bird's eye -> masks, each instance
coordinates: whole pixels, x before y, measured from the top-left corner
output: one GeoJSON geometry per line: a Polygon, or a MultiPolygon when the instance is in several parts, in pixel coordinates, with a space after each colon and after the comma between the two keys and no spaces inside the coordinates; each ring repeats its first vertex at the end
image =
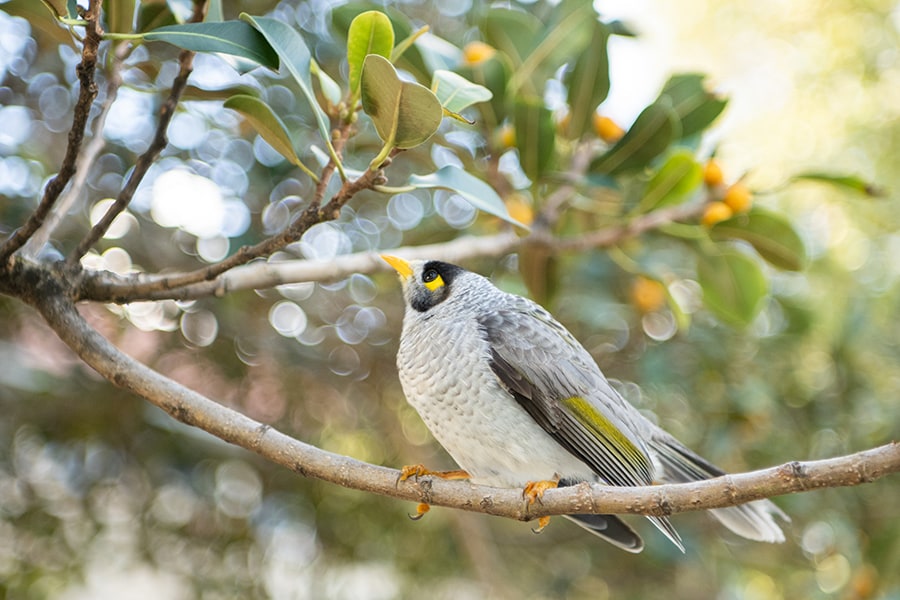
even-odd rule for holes
{"type": "Polygon", "coordinates": [[[440,275],[435,269],[428,269],[423,273],[422,280],[425,284],[433,281],[440,275]]]}

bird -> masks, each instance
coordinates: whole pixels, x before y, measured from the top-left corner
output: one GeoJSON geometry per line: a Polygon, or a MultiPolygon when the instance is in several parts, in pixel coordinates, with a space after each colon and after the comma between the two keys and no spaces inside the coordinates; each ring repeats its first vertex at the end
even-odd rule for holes
{"type": "MultiPolygon", "coordinates": [[[[522,296],[501,291],[488,278],[441,260],[408,260],[383,253],[382,258],[400,275],[405,307],[396,363],[403,392],[432,434],[463,470],[446,472],[448,478],[466,477],[476,484],[522,489],[533,503],[546,489],[588,482],[618,487],[699,481],[724,475],[724,471],[701,457],[642,414],[615,390],[585,347],[542,306],[522,296]]],[[[773,517],[788,521],[789,517],[768,499],[709,511],[722,525],[746,539],[774,543],[784,542],[784,533],[773,517]]],[[[637,554],[645,547],[641,536],[618,515],[576,514],[565,517],[623,550],[637,554]]],[[[684,553],[681,538],[667,516],[646,517],[684,553]]],[[[437,473],[419,465],[404,467],[400,478],[437,473]]],[[[539,532],[550,519],[541,519],[539,532]]],[[[428,507],[420,505],[419,517],[428,507]]]]}

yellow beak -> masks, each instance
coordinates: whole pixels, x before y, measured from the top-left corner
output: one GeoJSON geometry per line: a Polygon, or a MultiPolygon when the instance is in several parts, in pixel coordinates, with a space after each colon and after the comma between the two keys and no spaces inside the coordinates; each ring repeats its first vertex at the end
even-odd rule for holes
{"type": "Polygon", "coordinates": [[[398,257],[389,255],[382,254],[381,258],[394,268],[402,277],[409,278],[413,273],[412,269],[407,261],[398,257]]]}

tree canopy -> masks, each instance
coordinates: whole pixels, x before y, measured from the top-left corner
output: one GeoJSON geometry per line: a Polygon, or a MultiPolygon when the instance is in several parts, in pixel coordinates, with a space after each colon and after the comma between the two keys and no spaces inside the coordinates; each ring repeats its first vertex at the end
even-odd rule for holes
{"type": "Polygon", "coordinates": [[[761,150],[730,147],[722,122],[739,99],[696,70],[670,73],[653,98],[633,108],[634,122],[623,121],[608,107],[615,44],[642,44],[640,31],[586,2],[432,3],[229,2],[12,0],[0,5],[0,116],[0,300],[3,366],[0,370],[0,589],[10,597],[102,596],[335,598],[452,597],[655,597],[664,588],[673,598],[888,597],[900,593],[898,495],[898,437],[895,231],[892,109],[881,100],[898,74],[891,6],[843,4],[815,9],[840,15],[847,28],[840,36],[795,7],[773,26],[770,50],[785,31],[800,31],[824,57],[796,84],[792,131],[764,133],[796,151],[798,131],[814,146],[778,170],[753,171],[761,150]],[[547,307],[578,336],[625,397],[694,449],[734,473],[770,469],[701,484],[607,491],[598,487],[550,491],[541,506],[528,507],[517,490],[495,490],[441,479],[397,482],[398,466],[454,467],[402,396],[394,363],[403,310],[395,277],[377,255],[383,252],[458,262],[547,307]],[[558,519],[538,537],[519,521],[586,505],[621,513],[683,512],[764,497],[774,499],[793,519],[784,545],[746,543],[696,514],[673,517],[688,550],[683,556],[648,528],[644,554],[628,556],[558,519]],[[824,141],[821,116],[839,113],[847,96],[854,102],[824,141]],[[466,510],[435,509],[413,524],[413,501],[466,510]]]}

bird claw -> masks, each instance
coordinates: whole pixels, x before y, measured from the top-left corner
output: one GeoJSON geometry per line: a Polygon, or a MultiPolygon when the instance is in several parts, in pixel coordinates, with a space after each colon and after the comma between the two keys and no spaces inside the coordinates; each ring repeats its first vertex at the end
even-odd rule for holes
{"type": "Polygon", "coordinates": [[[418,480],[419,477],[431,473],[423,464],[416,464],[414,465],[406,465],[401,468],[397,478],[396,484],[411,478],[418,480]]]}
{"type": "Polygon", "coordinates": [[[528,498],[529,504],[533,504],[537,501],[541,501],[545,491],[549,489],[554,489],[558,487],[558,480],[543,480],[545,481],[527,482],[523,490],[523,498],[528,498]]]}
{"type": "Polygon", "coordinates": [[[430,511],[430,505],[423,503],[418,503],[416,510],[416,514],[407,514],[411,521],[418,521],[426,514],[430,511]]]}
{"type": "Polygon", "coordinates": [[[463,470],[437,471],[433,471],[420,464],[406,465],[401,468],[396,483],[398,486],[400,482],[413,478],[416,480],[423,476],[432,476],[447,480],[470,479],[469,474],[463,470]]]}
{"type": "Polygon", "coordinates": [[[538,518],[538,528],[532,528],[532,532],[536,534],[542,533],[545,528],[549,525],[550,520],[550,516],[543,516],[538,518]]]}

